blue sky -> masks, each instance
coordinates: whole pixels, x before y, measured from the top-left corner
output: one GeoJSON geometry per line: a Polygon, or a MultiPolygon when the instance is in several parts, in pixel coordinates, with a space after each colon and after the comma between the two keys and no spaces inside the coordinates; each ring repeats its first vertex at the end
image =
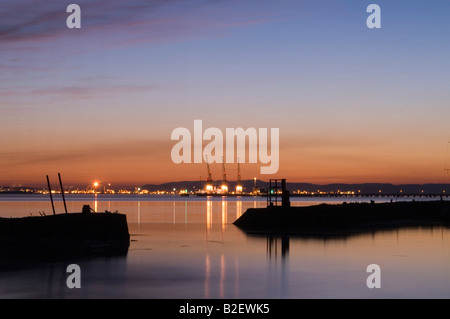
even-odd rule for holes
{"type": "MultiPolygon", "coordinates": [[[[319,182],[444,182],[445,150],[449,136],[450,64],[448,1],[174,1],[78,1],[82,11],[82,28],[70,30],[65,26],[67,1],[8,1],[0,4],[0,105],[1,119],[0,184],[37,182],[49,171],[63,169],[71,182],[80,183],[98,177],[122,183],[155,183],[173,180],[194,180],[204,173],[203,165],[175,165],[170,161],[171,131],[178,127],[192,127],[194,119],[202,119],[206,127],[280,127],[280,176],[295,181],[319,182]],[[371,30],[366,27],[366,8],[372,2],[381,6],[382,29],[371,30]]],[[[259,166],[246,165],[244,170],[250,179],[257,175],[259,166]]]]}

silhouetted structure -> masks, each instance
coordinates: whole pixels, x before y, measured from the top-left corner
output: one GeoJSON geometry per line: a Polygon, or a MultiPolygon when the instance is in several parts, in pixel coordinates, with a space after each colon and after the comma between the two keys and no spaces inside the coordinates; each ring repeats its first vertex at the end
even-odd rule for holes
{"type": "Polygon", "coordinates": [[[66,215],[68,212],[66,203],[64,190],[62,182],[61,175],[59,172],[58,175],[60,186],[62,196],[65,210],[66,215]]]}
{"type": "Polygon", "coordinates": [[[53,213],[54,216],[55,214],[55,210],[53,198],[52,193],[51,185],[49,180],[49,176],[47,174],[46,179],[47,177],[47,182],[49,191],[49,195],[50,195],[51,202],[53,213]]]}
{"type": "Polygon", "coordinates": [[[286,179],[270,179],[269,182],[269,187],[267,195],[267,205],[268,207],[277,206],[280,202],[280,196],[281,198],[281,206],[284,207],[290,207],[290,201],[289,197],[290,193],[286,188],[286,179]]]}
{"type": "Polygon", "coordinates": [[[70,257],[81,256],[110,255],[121,255],[127,253],[129,245],[129,236],[126,215],[115,213],[83,213],[60,214],[43,216],[34,216],[19,218],[0,218],[0,254],[1,258],[10,257],[41,258],[66,256],[70,257]]]}
{"type": "Polygon", "coordinates": [[[107,212],[103,213],[94,213],[89,205],[83,205],[82,212],[68,214],[60,174],[58,174],[65,207],[65,214],[56,214],[54,206],[52,193],[48,175],[47,179],[53,211],[53,215],[32,216],[19,218],[0,218],[0,257],[41,258],[51,258],[67,256],[71,257],[91,255],[118,255],[127,254],[130,240],[126,216],[127,215],[107,212]]]}
{"type": "Polygon", "coordinates": [[[361,230],[388,228],[396,228],[406,226],[450,226],[450,202],[442,200],[432,201],[392,202],[380,203],[346,203],[333,205],[325,204],[303,207],[268,206],[267,208],[250,208],[233,223],[244,231],[268,233],[309,234],[321,234],[340,235],[361,230]]]}

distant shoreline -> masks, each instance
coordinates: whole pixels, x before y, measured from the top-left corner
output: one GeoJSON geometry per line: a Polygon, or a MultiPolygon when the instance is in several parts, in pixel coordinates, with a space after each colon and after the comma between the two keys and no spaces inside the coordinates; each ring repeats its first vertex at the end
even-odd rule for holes
{"type": "MultiPolygon", "coordinates": [[[[373,196],[417,196],[422,195],[435,196],[439,195],[446,196],[450,193],[450,183],[399,184],[381,183],[366,183],[350,184],[342,183],[320,184],[291,182],[287,181],[286,187],[290,192],[290,197],[299,196],[328,196],[338,195],[344,197],[348,195],[373,196]]],[[[97,193],[108,193],[108,191],[119,193],[130,193],[143,192],[152,194],[165,193],[173,194],[182,192],[193,195],[205,189],[205,181],[180,181],[178,182],[170,182],[159,184],[146,184],[142,185],[136,184],[136,186],[115,184],[108,186],[105,190],[105,185],[101,185],[96,189],[91,185],[78,186],[72,185],[65,188],[66,193],[74,191],[82,193],[92,193],[96,190],[97,193]]],[[[243,193],[250,194],[257,192],[264,194],[269,187],[269,182],[257,179],[241,180],[242,190],[243,193]]],[[[2,185],[0,188],[0,194],[39,193],[45,193],[48,189],[44,186],[8,186],[2,185]]],[[[237,181],[227,181],[228,188],[230,192],[234,191],[237,184],[237,181]]],[[[220,191],[222,180],[216,180],[211,183],[220,191]]],[[[59,186],[53,189],[59,192],[59,186]]]]}
{"type": "MultiPolygon", "coordinates": [[[[142,194],[136,193],[117,193],[113,194],[107,193],[73,193],[65,192],[65,196],[91,196],[114,197],[124,197],[128,196],[145,197],[155,196],[164,197],[187,197],[192,198],[199,197],[197,198],[214,197],[249,197],[266,198],[268,194],[264,193],[253,194],[249,193],[237,194],[203,194],[205,193],[197,194],[187,194],[165,193],[159,193],[161,194],[153,193],[142,194]]],[[[290,194],[290,198],[349,198],[347,199],[358,198],[443,198],[447,199],[450,198],[450,194],[434,194],[412,193],[393,194],[391,193],[376,193],[372,194],[290,194]]],[[[0,192],[0,197],[9,195],[32,196],[48,197],[49,193],[23,192],[8,191],[4,192],[0,192]]],[[[55,195],[61,195],[60,191],[52,194],[55,195]]]]}

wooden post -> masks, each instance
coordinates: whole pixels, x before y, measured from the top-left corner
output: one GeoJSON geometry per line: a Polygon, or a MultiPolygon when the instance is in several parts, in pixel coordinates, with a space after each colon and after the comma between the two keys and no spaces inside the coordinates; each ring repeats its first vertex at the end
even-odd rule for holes
{"type": "Polygon", "coordinates": [[[64,191],[62,182],[60,173],[58,173],[59,180],[60,184],[61,191],[64,204],[65,211],[66,215],[68,213],[66,204],[64,191]]]}
{"type": "Polygon", "coordinates": [[[54,205],[52,193],[51,186],[50,184],[48,175],[45,177],[47,177],[47,181],[49,190],[49,195],[50,193],[51,202],[54,216],[56,213],[55,214],[55,209],[54,205]]]}

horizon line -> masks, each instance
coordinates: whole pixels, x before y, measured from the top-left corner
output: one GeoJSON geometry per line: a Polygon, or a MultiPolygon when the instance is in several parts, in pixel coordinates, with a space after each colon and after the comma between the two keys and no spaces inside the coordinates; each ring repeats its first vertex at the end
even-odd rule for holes
{"type": "MultiPolygon", "coordinates": [[[[285,180],[287,184],[305,184],[325,186],[334,185],[390,185],[394,186],[407,185],[450,185],[450,182],[428,182],[424,183],[416,182],[403,183],[381,182],[359,182],[355,183],[347,182],[341,182],[319,183],[312,182],[292,181],[285,180]]],[[[179,181],[173,181],[158,183],[138,183],[122,182],[112,183],[108,186],[112,188],[119,187],[130,187],[157,186],[175,183],[206,183],[206,180],[183,180],[179,181]]],[[[0,184],[0,188],[18,188],[22,187],[37,188],[41,187],[46,188],[45,183],[11,183],[10,185],[4,184],[0,184]]],[[[86,184],[84,183],[65,183],[66,187],[80,187],[85,188],[92,187],[93,183],[86,184]]],[[[266,180],[258,179],[256,178],[256,182],[269,183],[270,179],[266,180]]],[[[244,179],[240,182],[254,182],[255,179],[244,179]]],[[[227,180],[228,183],[237,183],[237,180],[227,180]]],[[[220,179],[211,181],[214,183],[224,181],[220,179]]],[[[280,180],[283,178],[270,178],[273,179],[280,180]]],[[[100,187],[104,187],[102,183],[100,187]]]]}

